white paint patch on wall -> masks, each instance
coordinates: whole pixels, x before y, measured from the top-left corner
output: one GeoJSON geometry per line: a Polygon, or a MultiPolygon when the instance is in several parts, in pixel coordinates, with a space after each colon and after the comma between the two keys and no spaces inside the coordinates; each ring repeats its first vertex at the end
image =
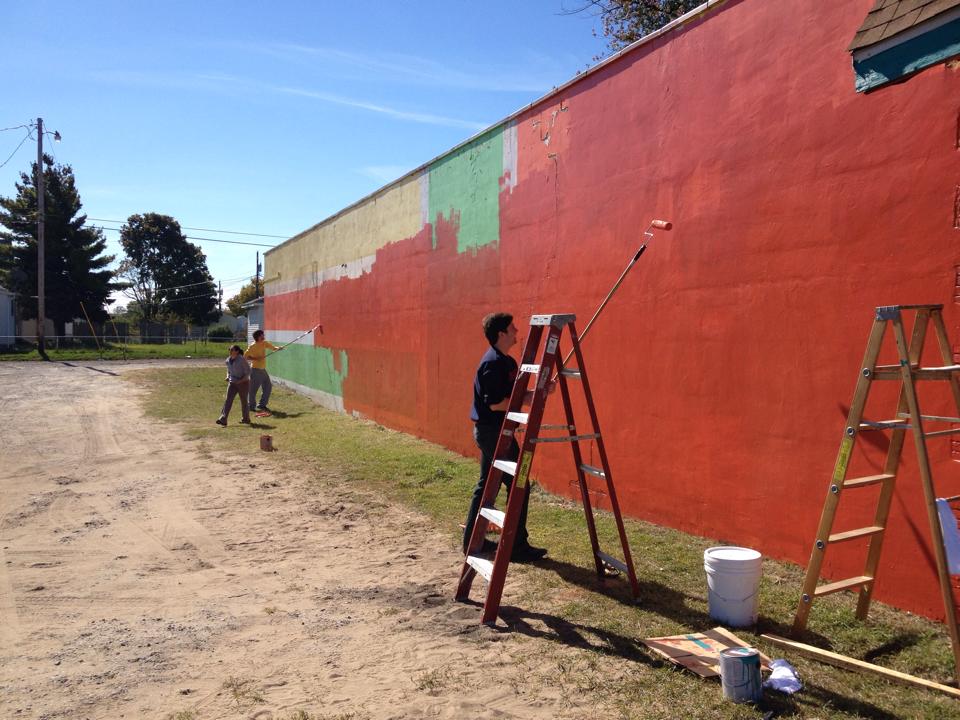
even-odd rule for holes
{"type": "Polygon", "coordinates": [[[324,283],[339,280],[343,278],[355,279],[371,272],[376,259],[376,254],[363,257],[320,270],[316,273],[307,274],[288,280],[281,278],[273,281],[265,286],[265,296],[267,297],[305,290],[320,286],[324,283]]]}
{"type": "Polygon", "coordinates": [[[418,181],[420,197],[420,219],[421,229],[432,221],[429,215],[429,170],[424,170],[419,176],[418,181]]]}
{"type": "Polygon", "coordinates": [[[501,192],[511,192],[516,185],[518,180],[517,176],[518,158],[518,135],[516,121],[512,121],[504,127],[503,134],[503,176],[501,192]]]}
{"type": "MultiPolygon", "coordinates": [[[[299,336],[311,328],[308,327],[301,330],[282,330],[266,331],[267,338],[276,345],[284,345],[290,343],[301,345],[314,346],[314,333],[310,333],[300,338],[299,336]]],[[[314,332],[319,333],[319,328],[314,332]]]]}

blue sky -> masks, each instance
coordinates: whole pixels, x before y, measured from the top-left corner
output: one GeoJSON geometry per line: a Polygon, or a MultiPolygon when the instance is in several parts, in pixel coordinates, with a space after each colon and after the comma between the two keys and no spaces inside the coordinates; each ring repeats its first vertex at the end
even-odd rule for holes
{"type": "MultiPolygon", "coordinates": [[[[4,67],[0,129],[29,123],[38,117],[64,137],[60,144],[43,143],[59,162],[72,165],[87,216],[122,222],[132,213],[157,212],[171,215],[186,227],[291,237],[435,157],[550,91],[593,63],[606,46],[592,32],[599,22],[585,14],[564,15],[578,0],[444,0],[295,1],[259,2],[139,2],[7,0],[0,10],[0,67],[4,67]]],[[[254,274],[256,247],[193,240],[203,248],[213,277],[223,282],[226,299],[254,274]]],[[[28,140],[15,152],[26,130],[0,131],[0,163],[15,154],[0,170],[0,196],[15,195],[14,183],[36,157],[36,141],[28,140]]],[[[275,244],[283,240],[187,230],[189,236],[275,244]]],[[[120,255],[117,232],[106,230],[110,252],[120,255]]],[[[90,221],[114,229],[118,222],[90,221]]]]}

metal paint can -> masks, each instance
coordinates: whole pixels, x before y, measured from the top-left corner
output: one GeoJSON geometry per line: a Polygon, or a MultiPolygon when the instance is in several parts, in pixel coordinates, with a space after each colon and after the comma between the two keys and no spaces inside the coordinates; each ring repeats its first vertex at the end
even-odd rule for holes
{"type": "Polygon", "coordinates": [[[760,667],[760,655],[756,649],[745,647],[726,648],[720,652],[720,670],[723,696],[735,703],[755,703],[760,701],[762,697],[762,689],[760,667]]]}
{"type": "Polygon", "coordinates": [[[261,450],[266,451],[272,451],[275,449],[272,444],[272,436],[268,434],[264,434],[260,436],[260,446],[261,450]]]}

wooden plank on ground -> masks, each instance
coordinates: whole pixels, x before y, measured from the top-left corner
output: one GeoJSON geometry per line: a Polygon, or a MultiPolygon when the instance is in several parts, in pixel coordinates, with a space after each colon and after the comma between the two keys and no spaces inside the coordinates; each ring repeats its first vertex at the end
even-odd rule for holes
{"type": "Polygon", "coordinates": [[[816,659],[848,670],[869,672],[881,675],[891,681],[931,689],[951,696],[960,699],[960,689],[938,683],[890,669],[792,640],[769,634],[764,634],[760,637],[782,648],[793,650],[802,655],[816,659]]]}

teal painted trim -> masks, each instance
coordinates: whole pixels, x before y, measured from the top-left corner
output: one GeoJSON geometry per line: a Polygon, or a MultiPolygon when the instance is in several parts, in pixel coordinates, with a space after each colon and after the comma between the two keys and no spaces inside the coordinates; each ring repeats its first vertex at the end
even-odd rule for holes
{"type": "Polygon", "coordinates": [[[429,221],[433,224],[432,247],[437,248],[436,222],[441,218],[457,225],[457,249],[459,253],[500,241],[499,197],[503,167],[503,125],[498,127],[437,161],[429,168],[429,221]]]}
{"type": "Polygon", "coordinates": [[[334,362],[334,351],[327,348],[301,344],[293,344],[286,347],[283,352],[269,355],[268,370],[271,375],[307,387],[343,398],[343,382],[348,374],[348,359],[346,351],[339,350],[339,363],[341,370],[337,371],[334,362]]]}
{"type": "Polygon", "coordinates": [[[960,18],[941,26],[871,57],[853,63],[856,76],[855,84],[857,92],[864,92],[901,79],[913,73],[940,62],[960,53],[960,18]]]}

